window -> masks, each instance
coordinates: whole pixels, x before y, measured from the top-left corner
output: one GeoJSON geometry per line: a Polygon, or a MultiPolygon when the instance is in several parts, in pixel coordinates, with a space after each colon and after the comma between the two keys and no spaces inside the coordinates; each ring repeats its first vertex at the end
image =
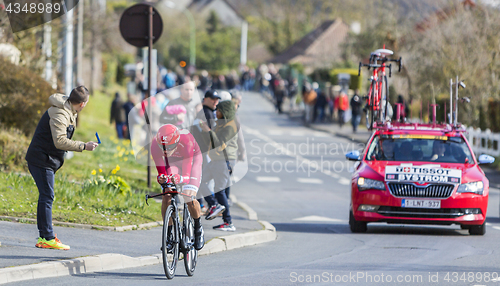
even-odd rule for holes
{"type": "Polygon", "coordinates": [[[464,139],[460,137],[432,136],[419,135],[384,135],[375,137],[371,144],[367,153],[366,160],[393,161],[415,161],[445,163],[458,163],[473,162],[471,153],[464,139]]]}

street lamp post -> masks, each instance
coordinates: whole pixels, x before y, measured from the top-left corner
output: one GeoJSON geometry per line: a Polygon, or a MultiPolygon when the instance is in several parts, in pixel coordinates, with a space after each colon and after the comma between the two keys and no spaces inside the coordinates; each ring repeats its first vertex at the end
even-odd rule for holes
{"type": "Polygon", "coordinates": [[[184,9],[182,10],[177,8],[175,3],[171,1],[165,1],[164,4],[168,7],[173,9],[177,9],[184,13],[188,19],[188,20],[190,24],[190,68],[193,69],[196,65],[196,30],[194,18],[192,14],[188,9],[184,9]]]}

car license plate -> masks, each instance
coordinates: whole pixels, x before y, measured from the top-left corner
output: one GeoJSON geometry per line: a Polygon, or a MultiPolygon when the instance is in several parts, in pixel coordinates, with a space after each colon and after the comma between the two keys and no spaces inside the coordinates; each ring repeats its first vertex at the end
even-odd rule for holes
{"type": "Polygon", "coordinates": [[[439,200],[417,200],[403,199],[402,202],[402,207],[405,208],[424,208],[439,209],[441,201],[439,200]]]}

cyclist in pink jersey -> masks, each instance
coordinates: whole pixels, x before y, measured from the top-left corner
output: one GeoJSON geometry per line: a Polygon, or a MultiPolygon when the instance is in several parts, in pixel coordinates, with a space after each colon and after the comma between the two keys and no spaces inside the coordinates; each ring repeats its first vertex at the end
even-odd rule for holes
{"type": "MultiPolygon", "coordinates": [[[[196,195],[201,181],[203,157],[198,145],[191,133],[181,134],[176,126],[170,124],[162,126],[151,143],[151,153],[155,163],[158,173],[157,179],[159,184],[167,183],[173,181],[177,184],[182,184],[182,193],[186,202],[187,202],[189,211],[194,220],[195,230],[195,249],[200,250],[204,244],[204,232],[200,221],[201,211],[199,203],[196,199],[196,195]]],[[[163,195],[161,211],[164,218],[167,207],[170,205],[171,195],[163,195]]]]}

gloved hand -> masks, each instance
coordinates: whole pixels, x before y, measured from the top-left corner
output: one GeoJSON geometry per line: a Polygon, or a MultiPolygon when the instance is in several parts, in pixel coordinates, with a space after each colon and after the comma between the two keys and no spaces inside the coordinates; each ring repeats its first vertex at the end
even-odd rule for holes
{"type": "Polygon", "coordinates": [[[181,175],[177,174],[173,174],[169,176],[168,177],[168,182],[174,182],[175,184],[179,184],[183,182],[183,179],[181,175]]]}

